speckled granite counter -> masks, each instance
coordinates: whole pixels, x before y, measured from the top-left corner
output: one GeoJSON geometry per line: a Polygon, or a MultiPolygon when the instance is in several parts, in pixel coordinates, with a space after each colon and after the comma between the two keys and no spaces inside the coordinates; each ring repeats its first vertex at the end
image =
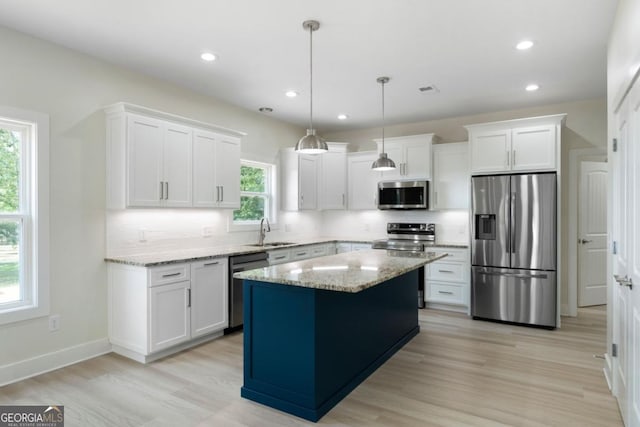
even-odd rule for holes
{"type": "Polygon", "coordinates": [[[409,252],[377,250],[351,252],[315,258],[268,267],[236,273],[234,277],[244,279],[310,288],[353,293],[359,292],[424,265],[446,257],[446,253],[437,255],[433,252],[413,253],[408,257],[409,252]]]}
{"type": "MultiPolygon", "coordinates": [[[[106,262],[110,262],[145,267],[151,267],[155,266],[175,263],[199,261],[209,259],[253,253],[311,245],[315,244],[330,243],[352,242],[363,243],[371,243],[371,240],[361,239],[344,239],[328,237],[320,237],[295,241],[288,245],[276,246],[260,246],[248,244],[225,245],[212,247],[174,250],[162,252],[155,252],[108,257],[104,258],[106,262]]],[[[468,246],[463,244],[455,243],[438,243],[429,247],[431,248],[467,248],[468,246]]]]}

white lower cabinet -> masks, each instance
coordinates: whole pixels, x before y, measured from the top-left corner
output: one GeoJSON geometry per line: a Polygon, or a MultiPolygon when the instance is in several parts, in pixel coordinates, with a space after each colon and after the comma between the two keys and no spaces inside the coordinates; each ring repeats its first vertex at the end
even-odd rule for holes
{"type": "Polygon", "coordinates": [[[470,265],[468,248],[436,248],[432,250],[438,254],[446,253],[449,255],[441,260],[427,265],[425,277],[425,298],[427,307],[445,309],[464,312],[468,312],[470,293],[470,265]]]}
{"type": "Polygon", "coordinates": [[[313,258],[335,254],[336,252],[336,245],[333,243],[325,243],[321,244],[302,245],[294,247],[274,250],[268,252],[269,265],[275,265],[295,261],[306,259],[313,258]]]}
{"type": "Polygon", "coordinates": [[[338,242],[336,245],[336,253],[342,253],[354,251],[366,250],[371,249],[371,243],[353,242],[338,242]]]}
{"type": "Polygon", "coordinates": [[[113,263],[108,264],[108,313],[109,337],[114,352],[144,363],[149,362],[221,335],[228,324],[228,258],[219,258],[200,262],[173,264],[150,268],[113,263]]]}

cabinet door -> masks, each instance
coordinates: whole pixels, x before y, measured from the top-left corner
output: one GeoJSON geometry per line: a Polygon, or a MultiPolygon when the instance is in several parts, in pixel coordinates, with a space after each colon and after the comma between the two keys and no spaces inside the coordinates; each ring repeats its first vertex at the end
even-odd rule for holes
{"type": "Polygon", "coordinates": [[[129,114],[127,118],[127,172],[128,176],[127,193],[127,205],[132,207],[149,206],[160,206],[161,202],[162,168],[163,138],[163,124],[160,120],[129,114]]]}
{"type": "Polygon", "coordinates": [[[228,266],[226,257],[191,264],[191,338],[222,330],[228,326],[228,266]]]}
{"type": "Polygon", "coordinates": [[[486,173],[506,171],[510,170],[511,133],[510,129],[491,132],[486,132],[473,134],[470,144],[471,173],[486,173]]]}
{"type": "Polygon", "coordinates": [[[517,128],[512,130],[511,157],[512,170],[516,171],[531,170],[547,170],[556,168],[556,126],[552,125],[523,128],[517,128]]]}
{"type": "Polygon", "coordinates": [[[193,152],[193,207],[216,207],[219,197],[219,190],[215,181],[216,147],[217,140],[216,135],[210,132],[196,130],[194,133],[193,152]]]}
{"type": "Polygon", "coordinates": [[[380,179],[380,173],[372,170],[371,166],[377,157],[377,153],[373,152],[364,155],[356,155],[348,157],[348,206],[349,210],[363,210],[368,209],[370,210],[377,209],[377,184],[380,179]]]}
{"type": "Polygon", "coordinates": [[[320,184],[320,200],[319,209],[346,209],[346,190],[347,176],[346,153],[340,152],[328,152],[322,155],[321,175],[320,184]]]}
{"type": "Polygon", "coordinates": [[[313,155],[299,155],[299,168],[298,179],[299,193],[298,195],[299,199],[298,206],[300,210],[315,210],[317,207],[317,178],[318,174],[317,165],[317,157],[313,155]]]}
{"type": "Polygon", "coordinates": [[[433,178],[431,184],[432,197],[430,205],[432,210],[445,209],[468,209],[469,203],[469,181],[468,158],[468,144],[466,143],[460,143],[438,144],[433,146],[433,178]]]}
{"type": "Polygon", "coordinates": [[[190,313],[188,305],[189,291],[190,281],[180,282],[149,288],[150,310],[149,314],[150,318],[150,340],[149,347],[151,352],[153,352],[167,348],[186,341],[190,338],[190,313]]]}
{"type": "Polygon", "coordinates": [[[191,129],[187,127],[169,123],[166,123],[164,133],[163,172],[163,181],[165,182],[163,196],[164,201],[163,205],[169,207],[188,207],[192,206],[192,155],[193,133],[191,129]]]}
{"type": "Polygon", "coordinates": [[[215,177],[216,185],[220,187],[220,200],[217,207],[226,208],[240,208],[240,140],[228,137],[220,137],[216,145],[215,164],[215,177]]]}
{"type": "Polygon", "coordinates": [[[417,141],[415,142],[407,142],[403,144],[403,153],[404,163],[402,167],[403,179],[431,179],[431,143],[426,143],[422,141],[417,141]]]}

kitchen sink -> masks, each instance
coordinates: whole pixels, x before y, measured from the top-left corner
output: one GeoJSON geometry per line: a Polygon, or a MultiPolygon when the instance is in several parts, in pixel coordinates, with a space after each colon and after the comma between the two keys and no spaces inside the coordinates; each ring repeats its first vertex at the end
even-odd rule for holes
{"type": "Polygon", "coordinates": [[[255,244],[249,244],[246,246],[251,246],[270,247],[274,247],[290,245],[295,244],[291,242],[269,242],[261,245],[255,244]]]}

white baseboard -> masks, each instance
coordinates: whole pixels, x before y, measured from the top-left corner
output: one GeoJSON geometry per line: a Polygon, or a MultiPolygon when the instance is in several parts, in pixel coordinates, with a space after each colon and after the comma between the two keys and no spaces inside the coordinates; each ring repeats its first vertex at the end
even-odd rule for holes
{"type": "Polygon", "coordinates": [[[5,365],[0,366],[0,387],[9,384],[67,366],[108,353],[112,352],[111,345],[107,338],[103,338],[41,355],[28,359],[5,365]]]}

